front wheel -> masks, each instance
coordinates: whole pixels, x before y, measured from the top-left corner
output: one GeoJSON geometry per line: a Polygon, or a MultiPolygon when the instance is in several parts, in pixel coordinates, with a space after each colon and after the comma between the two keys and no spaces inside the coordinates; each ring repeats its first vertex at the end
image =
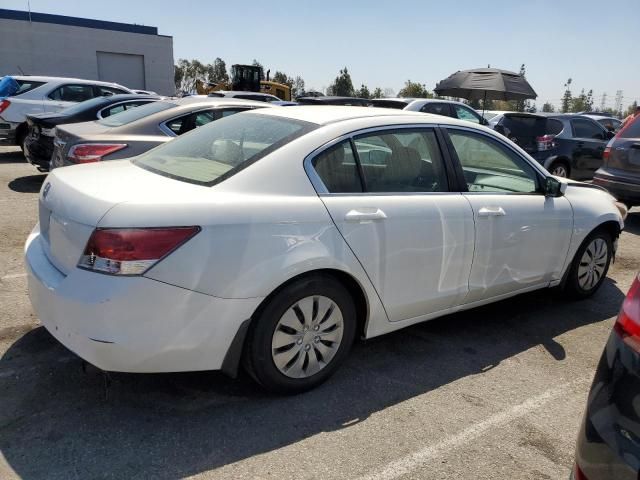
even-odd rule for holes
{"type": "Polygon", "coordinates": [[[586,239],[578,250],[575,256],[569,271],[565,286],[565,290],[572,298],[585,298],[594,294],[598,289],[604,280],[608,271],[613,254],[613,247],[611,235],[605,231],[593,232],[587,239],[586,239]]]}
{"type": "Polygon", "coordinates": [[[346,358],[355,337],[356,325],[356,312],[354,302],[346,288],[331,276],[319,275],[302,279],[287,286],[277,293],[254,319],[247,345],[245,364],[252,377],[265,388],[274,392],[291,394],[303,392],[315,387],[329,378],[346,358]]]}

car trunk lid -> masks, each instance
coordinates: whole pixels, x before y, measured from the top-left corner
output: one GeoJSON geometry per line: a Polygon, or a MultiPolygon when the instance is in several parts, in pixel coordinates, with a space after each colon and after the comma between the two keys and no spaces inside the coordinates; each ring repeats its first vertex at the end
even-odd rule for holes
{"type": "Polygon", "coordinates": [[[539,151],[549,149],[544,143],[539,141],[550,133],[548,126],[547,118],[541,116],[524,113],[520,114],[514,114],[506,114],[498,126],[502,128],[494,128],[502,133],[528,153],[535,153],[539,151]]]}
{"type": "MultiPolygon", "coordinates": [[[[54,170],[47,178],[41,190],[39,200],[39,220],[43,247],[49,259],[56,268],[65,274],[75,267],[91,234],[102,218],[111,208],[122,202],[142,200],[153,202],[154,198],[158,201],[168,198],[194,197],[194,186],[152,173],[134,165],[128,159],[88,165],[73,166],[54,170]]],[[[211,190],[206,187],[198,187],[202,189],[201,195],[205,195],[211,190]]]]}

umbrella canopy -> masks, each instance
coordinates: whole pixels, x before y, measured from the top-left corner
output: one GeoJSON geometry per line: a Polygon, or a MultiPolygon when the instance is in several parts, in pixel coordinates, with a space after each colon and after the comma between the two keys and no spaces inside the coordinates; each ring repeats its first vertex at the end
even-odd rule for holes
{"type": "Polygon", "coordinates": [[[480,68],[469,70],[459,71],[451,75],[437,84],[434,90],[438,95],[462,98],[473,100],[489,99],[494,100],[517,100],[534,99],[538,96],[525,78],[517,73],[493,68],[480,68]]]}

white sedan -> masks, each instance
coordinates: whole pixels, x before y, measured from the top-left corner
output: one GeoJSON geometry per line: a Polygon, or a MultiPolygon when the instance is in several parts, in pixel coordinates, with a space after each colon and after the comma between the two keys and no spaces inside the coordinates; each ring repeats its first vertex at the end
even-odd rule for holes
{"type": "Polygon", "coordinates": [[[537,289],[558,286],[574,297],[592,295],[604,281],[627,210],[598,187],[554,178],[513,143],[489,129],[446,117],[375,108],[305,106],[256,110],[221,119],[132,159],[58,169],[49,175],[40,193],[40,220],[25,244],[31,302],[44,325],[58,340],[87,361],[107,371],[158,372],[220,369],[233,376],[242,364],[262,386],[277,392],[301,392],[326,380],[345,359],[355,337],[370,338],[420,322],[537,289]]]}

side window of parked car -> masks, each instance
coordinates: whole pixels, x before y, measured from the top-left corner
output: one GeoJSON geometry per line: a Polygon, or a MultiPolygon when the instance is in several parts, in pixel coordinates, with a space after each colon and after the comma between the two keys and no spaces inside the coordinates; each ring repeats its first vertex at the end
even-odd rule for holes
{"type": "Polygon", "coordinates": [[[497,141],[483,135],[460,130],[449,129],[448,132],[461,166],[470,192],[521,193],[534,193],[538,191],[538,177],[534,168],[519,156],[497,141]]]}
{"type": "Polygon", "coordinates": [[[91,85],[62,85],[49,94],[49,98],[53,100],[71,102],[81,102],[90,99],[94,97],[93,89],[91,85]]]}
{"type": "Polygon", "coordinates": [[[95,94],[98,96],[109,96],[119,94],[125,94],[130,93],[123,90],[117,88],[104,86],[96,86],[97,93],[95,94]]]}
{"type": "Polygon", "coordinates": [[[465,107],[458,105],[453,105],[454,113],[455,111],[455,116],[459,119],[469,121],[475,123],[481,123],[480,117],[476,115],[469,109],[465,107]]]}
{"type": "Polygon", "coordinates": [[[603,130],[594,122],[584,119],[572,119],[571,122],[575,138],[584,138],[604,140],[605,136],[603,130]]]}
{"type": "Polygon", "coordinates": [[[450,112],[450,108],[449,104],[443,103],[427,103],[422,107],[420,111],[424,113],[429,113],[446,116],[451,116],[450,112]]]}
{"type": "Polygon", "coordinates": [[[151,102],[147,101],[136,101],[132,102],[120,103],[107,107],[100,111],[100,117],[105,118],[109,116],[114,115],[123,111],[131,109],[151,102]]]}
{"type": "Polygon", "coordinates": [[[362,185],[353,153],[350,142],[346,140],[324,151],[314,158],[312,162],[313,167],[327,189],[331,193],[359,193],[363,191],[362,185]]]}
{"type": "Polygon", "coordinates": [[[209,123],[215,119],[215,112],[212,110],[204,110],[206,111],[193,112],[173,119],[165,123],[166,127],[168,128],[177,135],[181,135],[198,127],[209,123]]]}
{"type": "Polygon", "coordinates": [[[432,192],[447,191],[447,182],[438,144],[434,132],[429,129],[419,130],[385,131],[372,134],[361,135],[353,139],[364,177],[366,190],[370,192],[390,193],[399,192],[432,192]]]}

